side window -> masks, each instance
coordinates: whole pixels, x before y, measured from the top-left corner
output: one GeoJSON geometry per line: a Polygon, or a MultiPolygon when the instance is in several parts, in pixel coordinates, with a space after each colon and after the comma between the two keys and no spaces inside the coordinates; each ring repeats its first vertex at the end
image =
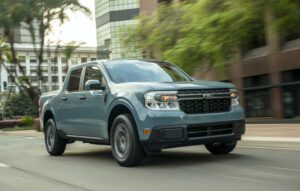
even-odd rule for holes
{"type": "Polygon", "coordinates": [[[79,91],[80,80],[82,69],[81,67],[80,69],[78,69],[71,71],[71,72],[68,84],[67,90],[71,92],[78,91],[79,91]]]}
{"type": "Polygon", "coordinates": [[[97,66],[93,66],[91,67],[86,67],[86,69],[84,79],[84,84],[89,80],[99,80],[102,86],[105,86],[106,84],[106,82],[100,70],[97,66]]]}

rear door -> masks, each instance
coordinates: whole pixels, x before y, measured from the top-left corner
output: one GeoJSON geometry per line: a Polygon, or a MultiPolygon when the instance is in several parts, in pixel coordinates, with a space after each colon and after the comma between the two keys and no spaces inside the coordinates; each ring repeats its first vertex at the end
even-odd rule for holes
{"type": "Polygon", "coordinates": [[[82,124],[83,123],[79,118],[81,112],[82,112],[80,108],[82,104],[82,100],[80,100],[81,97],[83,93],[82,90],[82,82],[81,78],[83,74],[83,69],[81,68],[73,69],[70,73],[70,75],[66,89],[63,93],[60,94],[59,100],[60,102],[58,107],[56,116],[58,117],[57,124],[57,126],[61,129],[68,135],[72,135],[76,136],[80,135],[80,132],[79,128],[82,124]]]}

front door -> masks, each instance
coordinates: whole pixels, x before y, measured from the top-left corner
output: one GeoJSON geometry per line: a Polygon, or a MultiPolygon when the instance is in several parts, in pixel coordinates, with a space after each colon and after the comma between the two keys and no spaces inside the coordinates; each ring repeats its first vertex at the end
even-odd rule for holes
{"type": "Polygon", "coordinates": [[[85,70],[85,74],[83,79],[83,89],[85,100],[81,104],[81,110],[80,115],[78,119],[81,123],[80,131],[83,136],[91,138],[100,139],[107,137],[107,133],[105,129],[105,100],[106,94],[108,90],[105,89],[106,85],[106,81],[100,70],[98,66],[88,66],[85,70]],[[98,80],[101,84],[102,90],[95,90],[89,91],[85,90],[84,84],[89,80],[98,80]]]}

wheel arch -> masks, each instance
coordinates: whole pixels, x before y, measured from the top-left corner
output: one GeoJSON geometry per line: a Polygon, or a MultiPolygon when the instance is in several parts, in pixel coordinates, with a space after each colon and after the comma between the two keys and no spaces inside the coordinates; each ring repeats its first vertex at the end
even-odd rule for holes
{"type": "Polygon", "coordinates": [[[43,127],[44,129],[47,122],[49,119],[53,119],[55,121],[54,115],[52,111],[50,110],[52,109],[47,109],[44,114],[43,117],[43,127]]]}
{"type": "Polygon", "coordinates": [[[127,101],[123,100],[118,100],[110,107],[109,114],[107,120],[107,130],[109,141],[110,139],[110,133],[114,119],[119,115],[124,114],[129,114],[132,116],[133,120],[133,122],[136,128],[136,132],[139,137],[138,125],[138,121],[137,118],[138,118],[137,114],[134,109],[127,101]]]}

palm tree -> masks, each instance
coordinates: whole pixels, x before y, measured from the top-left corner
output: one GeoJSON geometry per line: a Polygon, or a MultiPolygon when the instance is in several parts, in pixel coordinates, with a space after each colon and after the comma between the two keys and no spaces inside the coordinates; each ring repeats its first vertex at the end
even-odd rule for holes
{"type": "Polygon", "coordinates": [[[86,14],[86,15],[90,15],[90,10],[80,4],[78,0],[45,0],[41,1],[31,0],[26,0],[30,6],[29,5],[28,9],[31,14],[26,15],[25,22],[30,27],[28,27],[31,34],[33,44],[36,44],[36,40],[34,32],[34,22],[39,22],[38,26],[39,32],[38,36],[39,40],[39,48],[37,52],[38,62],[38,71],[37,73],[39,83],[41,87],[42,75],[41,65],[43,61],[44,48],[45,42],[45,37],[52,31],[51,25],[52,21],[57,20],[62,24],[69,19],[67,12],[70,11],[74,12],[75,11],[80,11],[86,14]]]}
{"type": "MultiPolygon", "coordinates": [[[[41,66],[43,61],[44,53],[45,37],[52,29],[51,24],[54,20],[58,20],[62,24],[68,20],[68,11],[80,11],[86,13],[88,16],[91,12],[85,7],[81,5],[78,0],[9,0],[11,1],[4,0],[0,0],[0,26],[3,30],[3,35],[10,46],[10,50],[12,57],[13,63],[19,66],[21,66],[17,58],[17,54],[14,46],[15,44],[15,29],[19,28],[21,24],[26,25],[31,35],[32,42],[35,47],[35,52],[37,56],[38,60],[38,70],[37,74],[39,83],[40,84],[37,89],[32,86],[30,81],[28,77],[22,78],[20,86],[22,86],[27,93],[29,97],[33,99],[37,99],[40,92],[41,84],[42,73],[41,66]],[[35,34],[35,25],[38,24],[38,34],[35,34]]],[[[19,67],[21,72],[23,76],[26,76],[26,72],[22,67],[19,67]]]]}

